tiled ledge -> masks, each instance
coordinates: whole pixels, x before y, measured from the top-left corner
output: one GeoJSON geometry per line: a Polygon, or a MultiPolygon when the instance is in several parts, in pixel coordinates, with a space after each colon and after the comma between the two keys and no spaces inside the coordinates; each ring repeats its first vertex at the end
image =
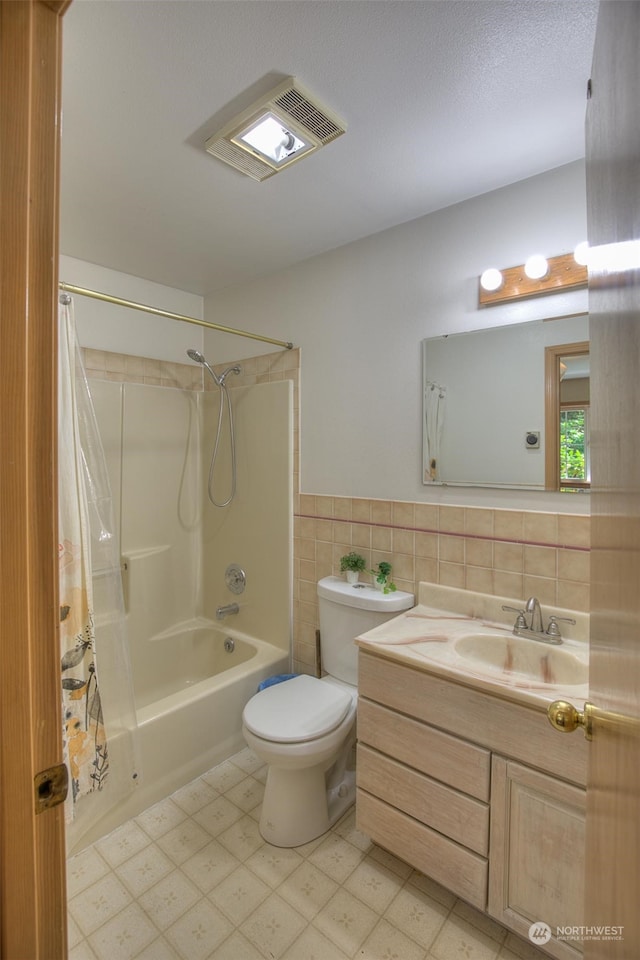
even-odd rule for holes
{"type": "MultiPolygon", "coordinates": [[[[88,348],[81,348],[87,377],[99,379],[193,390],[216,389],[211,377],[203,377],[203,367],[193,362],[173,362],[88,348]]],[[[291,378],[297,386],[300,357],[299,348],[294,350],[271,353],[238,361],[242,371],[229,382],[229,386],[242,386],[291,378]]],[[[212,366],[215,372],[220,373],[235,362],[229,362],[212,366]]]]}

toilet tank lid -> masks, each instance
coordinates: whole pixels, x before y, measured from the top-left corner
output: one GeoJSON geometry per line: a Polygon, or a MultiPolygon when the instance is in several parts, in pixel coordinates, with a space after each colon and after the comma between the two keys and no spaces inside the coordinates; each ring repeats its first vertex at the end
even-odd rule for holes
{"type": "Polygon", "coordinates": [[[331,576],[318,580],[317,589],[318,597],[331,600],[336,603],[367,610],[392,613],[409,609],[415,605],[415,599],[413,594],[399,590],[386,594],[369,584],[350,584],[340,577],[331,576]]]}

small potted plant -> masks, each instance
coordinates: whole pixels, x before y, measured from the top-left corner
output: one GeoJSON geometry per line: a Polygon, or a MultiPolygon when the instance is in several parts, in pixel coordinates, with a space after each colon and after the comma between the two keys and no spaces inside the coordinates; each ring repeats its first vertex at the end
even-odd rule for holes
{"type": "Polygon", "coordinates": [[[375,568],[369,571],[374,578],[374,585],[385,593],[395,592],[397,588],[395,583],[391,579],[392,565],[386,561],[380,561],[375,568]]]}
{"type": "Polygon", "coordinates": [[[357,583],[359,578],[359,573],[366,569],[365,559],[360,555],[354,552],[351,552],[341,557],[340,562],[340,570],[346,574],[346,578],[349,583],[357,583]]]}

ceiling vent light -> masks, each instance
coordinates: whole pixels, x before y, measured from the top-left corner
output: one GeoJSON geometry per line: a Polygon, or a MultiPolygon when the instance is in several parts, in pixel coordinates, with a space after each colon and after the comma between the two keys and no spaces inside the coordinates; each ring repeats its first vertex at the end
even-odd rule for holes
{"type": "Polygon", "coordinates": [[[294,78],[290,77],[236,117],[221,130],[206,141],[206,148],[209,153],[255,180],[262,181],[335,139],[346,132],[346,124],[334,113],[316,101],[294,78]]]}

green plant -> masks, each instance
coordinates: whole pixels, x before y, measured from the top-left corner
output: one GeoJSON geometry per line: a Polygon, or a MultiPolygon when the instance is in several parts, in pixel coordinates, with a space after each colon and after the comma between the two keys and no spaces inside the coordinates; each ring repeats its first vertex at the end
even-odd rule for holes
{"type": "Polygon", "coordinates": [[[340,568],[341,572],[348,571],[364,571],[366,568],[366,563],[364,557],[354,552],[351,552],[341,557],[340,562],[340,568]]]}
{"type": "Polygon", "coordinates": [[[380,561],[375,568],[369,571],[374,577],[376,582],[381,585],[385,594],[396,591],[397,589],[396,584],[390,579],[392,570],[392,565],[386,561],[380,561]]]}

